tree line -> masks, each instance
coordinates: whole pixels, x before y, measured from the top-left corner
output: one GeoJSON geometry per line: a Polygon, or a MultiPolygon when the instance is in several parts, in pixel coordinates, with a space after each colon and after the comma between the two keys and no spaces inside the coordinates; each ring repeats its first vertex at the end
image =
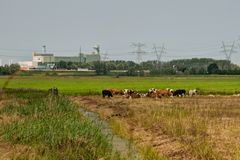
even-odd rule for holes
{"type": "MultiPolygon", "coordinates": [[[[227,60],[217,60],[209,58],[194,58],[190,59],[183,59],[168,61],[169,62],[148,61],[142,62],[138,64],[132,61],[126,61],[120,60],[112,61],[114,60],[108,61],[98,61],[86,63],[67,62],[61,61],[58,63],[56,63],[54,69],[59,69],[76,70],[79,68],[87,68],[90,70],[95,70],[97,75],[109,75],[113,74],[113,71],[116,75],[123,76],[143,76],[147,74],[152,76],[163,75],[202,75],[209,74],[232,75],[240,75],[240,68],[238,65],[234,64],[227,60]]],[[[0,66],[0,75],[10,75],[15,73],[20,70],[20,66],[17,64],[8,65],[0,66]]]]}
{"type": "Polygon", "coordinates": [[[15,73],[19,71],[20,70],[20,66],[17,64],[10,64],[12,65],[8,65],[0,66],[0,75],[10,75],[15,73]]]}
{"type": "Polygon", "coordinates": [[[152,75],[193,75],[216,74],[240,74],[240,67],[234,64],[227,60],[217,60],[209,58],[194,58],[190,59],[183,59],[168,61],[169,62],[148,61],[142,62],[138,64],[132,61],[126,61],[120,60],[112,61],[114,60],[108,61],[100,61],[85,63],[81,63],[67,62],[61,61],[55,65],[55,69],[69,69],[73,70],[79,68],[87,68],[91,70],[95,70],[97,75],[109,75],[113,71],[125,71],[119,73],[119,75],[134,76],[139,76],[147,74],[152,75]]]}

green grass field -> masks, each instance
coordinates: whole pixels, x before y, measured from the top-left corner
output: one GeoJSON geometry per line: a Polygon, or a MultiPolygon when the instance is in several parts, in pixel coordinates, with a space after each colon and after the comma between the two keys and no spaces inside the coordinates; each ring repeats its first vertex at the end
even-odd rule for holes
{"type": "MultiPolygon", "coordinates": [[[[46,90],[53,87],[57,87],[61,93],[68,94],[78,94],[82,95],[93,94],[100,94],[102,89],[111,88],[115,88],[120,89],[129,88],[144,92],[153,87],[156,88],[162,88],[185,89],[192,89],[197,88],[203,94],[209,93],[216,94],[232,94],[240,92],[240,76],[174,76],[152,77],[121,77],[119,78],[103,76],[94,76],[84,77],[70,76],[66,77],[60,76],[15,76],[10,80],[6,87],[7,88],[28,88],[46,90]]],[[[2,86],[8,81],[8,77],[0,77],[0,85],[2,86]]]]}

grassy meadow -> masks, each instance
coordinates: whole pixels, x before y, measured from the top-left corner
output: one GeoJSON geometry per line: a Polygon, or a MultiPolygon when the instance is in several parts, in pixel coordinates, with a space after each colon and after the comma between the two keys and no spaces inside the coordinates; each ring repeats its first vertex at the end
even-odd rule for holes
{"type": "MultiPolygon", "coordinates": [[[[43,75],[33,76],[18,76],[18,75],[11,78],[7,84],[5,88],[29,88],[34,89],[47,90],[53,87],[57,87],[61,93],[74,95],[75,94],[83,95],[96,94],[100,94],[102,89],[111,88],[116,88],[120,89],[129,88],[137,90],[141,92],[146,92],[150,88],[162,88],[185,89],[192,89],[196,88],[203,94],[232,94],[240,92],[240,76],[177,76],[149,77],[121,77],[119,78],[107,76],[90,76],[86,77],[76,76],[47,76],[43,75]]],[[[0,86],[3,86],[8,81],[9,77],[0,77],[0,86]]]]}

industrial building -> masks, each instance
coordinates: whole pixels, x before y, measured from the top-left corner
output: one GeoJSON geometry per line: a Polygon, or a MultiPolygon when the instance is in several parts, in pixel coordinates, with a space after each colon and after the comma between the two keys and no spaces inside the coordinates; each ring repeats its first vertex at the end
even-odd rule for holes
{"type": "Polygon", "coordinates": [[[99,50],[97,47],[96,51],[89,54],[79,53],[79,55],[77,56],[54,56],[54,54],[50,54],[33,52],[32,55],[32,61],[29,61],[19,62],[19,64],[22,70],[39,69],[51,69],[57,63],[62,62],[60,61],[79,63],[86,63],[96,61],[100,61],[100,57],[99,50]]]}
{"type": "Polygon", "coordinates": [[[58,56],[54,57],[54,62],[57,63],[61,61],[70,62],[77,62],[86,63],[96,61],[100,61],[100,54],[97,54],[94,52],[90,54],[86,54],[80,53],[79,56],[65,57],[67,56],[58,56]]]}

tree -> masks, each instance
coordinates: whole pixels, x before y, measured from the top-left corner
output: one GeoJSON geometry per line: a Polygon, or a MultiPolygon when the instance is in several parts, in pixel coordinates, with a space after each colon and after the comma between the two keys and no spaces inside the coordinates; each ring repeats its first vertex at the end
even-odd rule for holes
{"type": "Polygon", "coordinates": [[[10,74],[12,74],[18,72],[20,70],[20,66],[17,64],[12,64],[9,66],[10,74]]]}
{"type": "Polygon", "coordinates": [[[210,74],[214,74],[218,73],[219,69],[218,65],[215,63],[211,63],[213,64],[210,64],[207,68],[208,73],[210,74]]]}
{"type": "Polygon", "coordinates": [[[206,74],[207,73],[205,69],[201,67],[198,72],[198,74],[206,74]]]}
{"type": "Polygon", "coordinates": [[[130,76],[136,76],[137,74],[136,69],[134,67],[130,67],[127,72],[127,75],[130,76]]]}
{"type": "Polygon", "coordinates": [[[13,74],[19,71],[20,70],[20,66],[17,64],[12,64],[9,66],[10,65],[0,66],[0,75],[8,75],[13,74]]]}
{"type": "Polygon", "coordinates": [[[60,61],[59,64],[59,68],[64,69],[68,68],[67,67],[67,63],[64,61],[60,61]]]}
{"type": "Polygon", "coordinates": [[[107,75],[109,72],[109,68],[106,63],[106,62],[95,61],[94,64],[94,68],[92,69],[95,69],[97,75],[102,75],[100,74],[107,75]]]}

